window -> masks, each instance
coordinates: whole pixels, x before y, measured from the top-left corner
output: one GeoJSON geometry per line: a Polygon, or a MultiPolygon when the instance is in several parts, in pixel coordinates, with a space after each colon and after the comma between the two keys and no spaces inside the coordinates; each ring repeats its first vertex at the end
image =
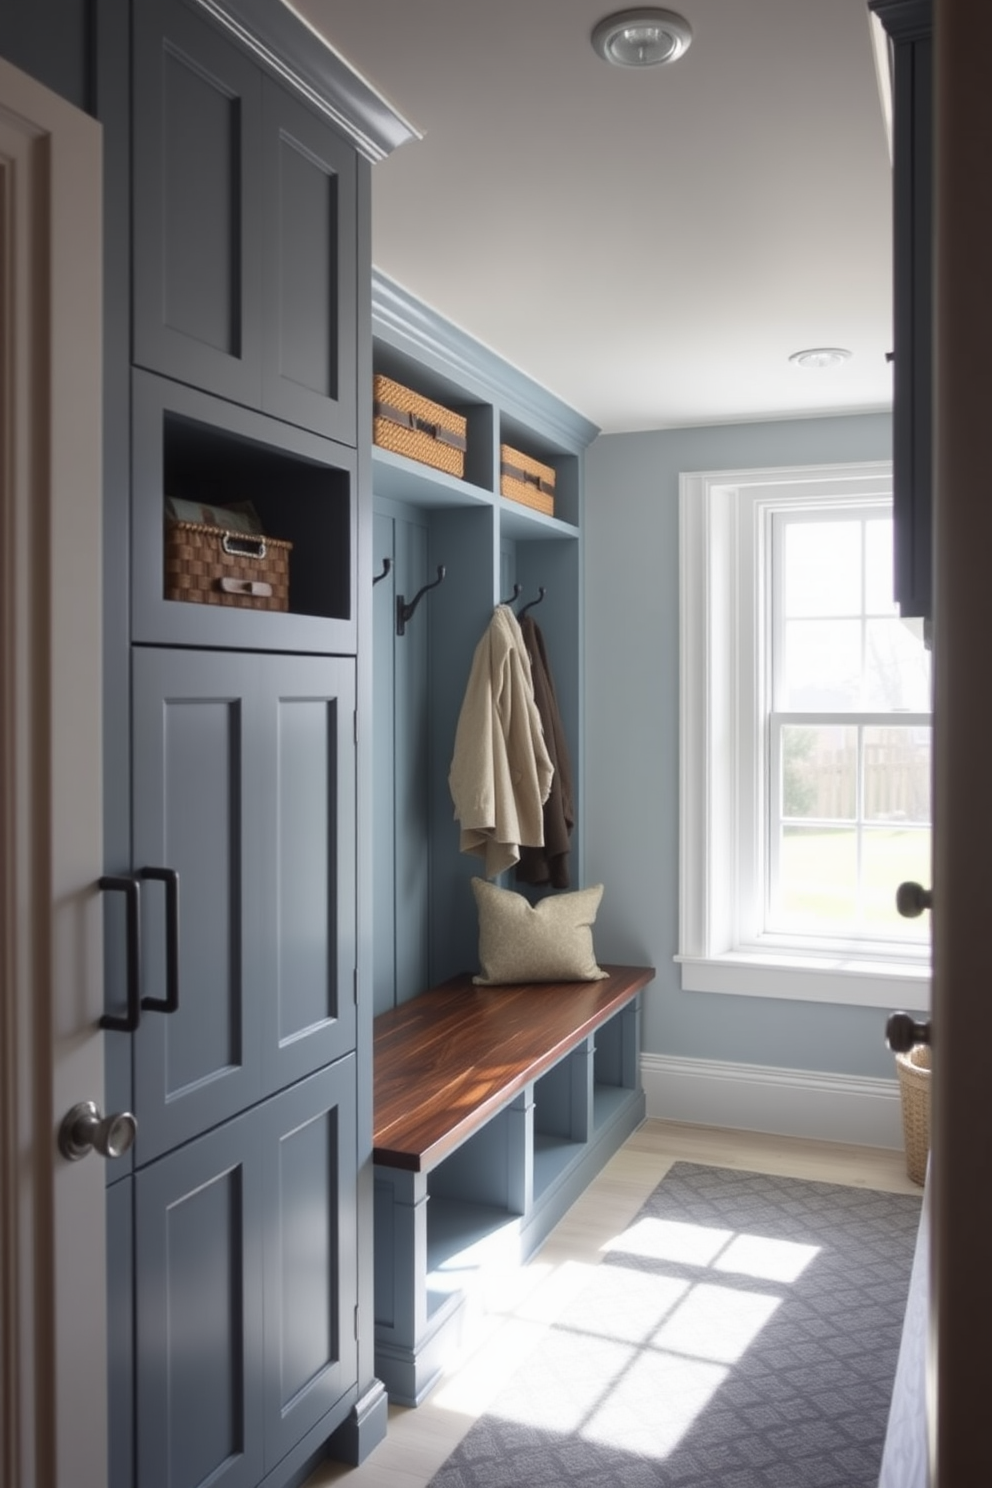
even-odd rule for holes
{"type": "Polygon", "coordinates": [[[684,475],[681,492],[681,866],[680,959],[684,988],[920,1009],[928,1005],[929,927],[927,917],[905,921],[895,911],[895,888],[905,878],[930,883],[930,668],[921,632],[899,616],[891,595],[892,531],[890,467],[879,465],[684,475]]]}

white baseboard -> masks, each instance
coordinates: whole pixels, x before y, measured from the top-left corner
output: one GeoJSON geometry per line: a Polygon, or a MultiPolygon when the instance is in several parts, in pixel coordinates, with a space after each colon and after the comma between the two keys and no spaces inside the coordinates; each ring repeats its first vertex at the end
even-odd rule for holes
{"type": "Polygon", "coordinates": [[[903,1147],[898,1078],[879,1079],[644,1053],[640,1060],[648,1117],[711,1126],[894,1149],[903,1147]]]}

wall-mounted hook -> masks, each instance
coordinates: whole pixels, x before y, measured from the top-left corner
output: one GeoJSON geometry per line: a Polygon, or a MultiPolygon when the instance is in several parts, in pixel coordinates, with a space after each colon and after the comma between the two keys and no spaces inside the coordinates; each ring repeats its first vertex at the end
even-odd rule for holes
{"type": "Polygon", "coordinates": [[[409,603],[405,603],[404,596],[398,594],[396,602],[396,635],[404,636],[406,623],[412,616],[423,595],[430,590],[439,586],[445,577],[446,570],[443,565],[437,565],[437,579],[423,586],[409,603]]]}
{"type": "Polygon", "coordinates": [[[519,596],[522,590],[522,585],[514,582],[512,595],[507,599],[501,601],[501,604],[508,606],[515,602],[519,596]]]}
{"type": "Polygon", "coordinates": [[[539,586],[537,598],[531,601],[522,608],[518,613],[517,617],[518,621],[523,618],[528,610],[538,605],[544,600],[546,593],[546,588],[543,586],[539,586]]]}
{"type": "Polygon", "coordinates": [[[383,579],[387,577],[391,570],[393,560],[389,557],[383,557],[383,568],[381,573],[374,575],[373,580],[373,587],[383,579]]]}

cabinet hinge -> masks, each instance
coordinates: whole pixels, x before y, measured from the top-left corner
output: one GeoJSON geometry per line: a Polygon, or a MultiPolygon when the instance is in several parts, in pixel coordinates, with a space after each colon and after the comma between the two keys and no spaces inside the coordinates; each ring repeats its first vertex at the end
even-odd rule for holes
{"type": "Polygon", "coordinates": [[[359,1325],[359,1314],[360,1310],[358,1305],[355,1305],[354,1310],[354,1336],[356,1343],[359,1339],[360,1334],[359,1325]]]}
{"type": "Polygon", "coordinates": [[[353,1000],[356,1007],[358,1004],[358,972],[357,967],[353,969],[353,1000]]]}
{"type": "Polygon", "coordinates": [[[359,735],[358,712],[357,709],[353,711],[353,730],[354,742],[357,746],[359,735]]]}

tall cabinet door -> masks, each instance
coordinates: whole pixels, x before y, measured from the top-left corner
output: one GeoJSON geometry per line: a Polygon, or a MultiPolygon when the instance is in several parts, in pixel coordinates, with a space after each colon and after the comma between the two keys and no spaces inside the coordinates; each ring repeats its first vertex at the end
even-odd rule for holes
{"type": "Polygon", "coordinates": [[[142,960],[144,997],[167,1004],[170,958],[177,960],[177,1010],[144,1009],[134,1041],[134,1098],[138,1123],[137,1166],[219,1124],[274,1091],[328,1063],[354,1048],[355,891],[354,886],[354,663],[345,659],[135,648],[133,664],[133,857],[136,874],[161,868],[178,874],[178,934],[170,938],[165,887],[149,877],[143,885],[142,960]]]}

